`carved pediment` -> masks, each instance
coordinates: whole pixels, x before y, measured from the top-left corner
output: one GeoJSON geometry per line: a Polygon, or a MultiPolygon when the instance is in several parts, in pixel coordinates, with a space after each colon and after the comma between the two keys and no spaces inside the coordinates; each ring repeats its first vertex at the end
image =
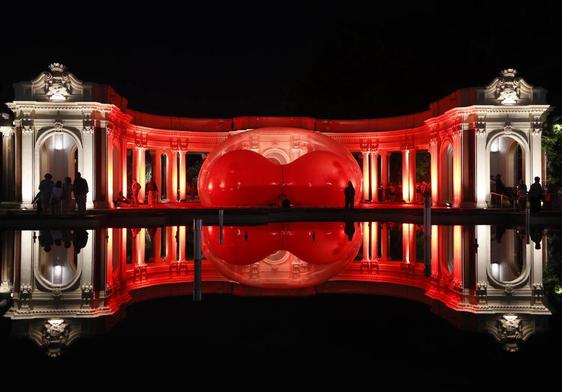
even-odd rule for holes
{"type": "Polygon", "coordinates": [[[485,104],[504,105],[527,105],[540,102],[533,102],[537,100],[542,100],[543,94],[542,89],[538,88],[538,96],[534,97],[534,87],[526,82],[523,78],[519,77],[515,69],[509,68],[504,70],[485,88],[484,95],[485,104]]]}
{"type": "Polygon", "coordinates": [[[28,100],[48,102],[69,102],[86,101],[90,100],[91,88],[89,84],[85,84],[71,73],[67,71],[67,67],[60,63],[51,63],[47,71],[43,72],[35,79],[30,82],[23,82],[15,84],[16,92],[16,100],[28,100]]]}

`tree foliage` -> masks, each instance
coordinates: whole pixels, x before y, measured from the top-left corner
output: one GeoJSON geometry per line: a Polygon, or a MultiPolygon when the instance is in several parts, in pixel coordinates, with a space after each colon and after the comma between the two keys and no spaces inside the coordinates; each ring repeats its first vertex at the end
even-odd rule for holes
{"type": "Polygon", "coordinates": [[[549,186],[559,188],[562,184],[562,111],[556,107],[555,109],[551,111],[543,125],[542,139],[542,143],[547,159],[547,182],[549,186]]]}

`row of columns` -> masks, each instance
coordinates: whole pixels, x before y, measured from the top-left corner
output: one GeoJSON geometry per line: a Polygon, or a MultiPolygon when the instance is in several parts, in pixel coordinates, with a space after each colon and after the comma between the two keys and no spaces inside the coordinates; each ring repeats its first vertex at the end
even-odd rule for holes
{"type": "MultiPolygon", "coordinates": [[[[187,248],[186,243],[188,232],[187,226],[168,226],[164,228],[157,228],[154,233],[152,247],[154,250],[154,262],[166,262],[187,261],[187,248]],[[161,257],[162,251],[162,230],[165,230],[165,256],[161,257]]],[[[132,238],[132,261],[135,266],[141,266],[145,264],[145,254],[146,238],[145,227],[137,232],[133,231],[132,238]]],[[[129,229],[122,228],[122,253],[121,258],[126,261],[126,231],[129,229]]]]}
{"type": "MultiPolygon", "coordinates": [[[[152,156],[153,174],[160,196],[163,186],[162,175],[161,156],[165,154],[167,163],[166,168],[166,176],[165,181],[167,200],[173,202],[180,200],[185,200],[187,196],[186,159],[186,153],[181,151],[148,150],[152,156]],[[179,183],[178,180],[178,165],[179,167],[179,183]]],[[[141,147],[136,147],[133,151],[133,168],[134,176],[144,189],[147,184],[145,154],[147,148],[141,147]]],[[[126,157],[126,148],[123,153],[125,158],[123,165],[123,189],[127,190],[126,157]]],[[[145,194],[142,190],[139,194],[139,202],[143,203],[145,200],[145,194]]]]}
{"type": "MultiPolygon", "coordinates": [[[[363,186],[363,197],[364,201],[380,202],[378,191],[379,185],[386,189],[388,188],[389,167],[389,156],[391,151],[362,151],[363,186]],[[379,177],[378,162],[379,155],[381,158],[381,168],[379,177]]],[[[407,203],[412,203],[415,198],[416,172],[416,149],[402,149],[402,194],[403,200],[407,203]]]]}

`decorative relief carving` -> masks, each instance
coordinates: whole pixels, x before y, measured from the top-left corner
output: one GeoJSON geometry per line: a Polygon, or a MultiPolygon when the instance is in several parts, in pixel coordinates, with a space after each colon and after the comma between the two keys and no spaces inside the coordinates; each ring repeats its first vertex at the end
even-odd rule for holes
{"type": "Polygon", "coordinates": [[[137,132],[136,134],[135,132],[134,142],[136,146],[138,149],[142,149],[147,147],[147,134],[145,133],[141,133],[137,132]]]}
{"type": "Polygon", "coordinates": [[[26,135],[30,135],[34,133],[34,121],[30,114],[26,114],[21,118],[20,123],[21,129],[23,134],[26,135]]]}
{"type": "Polygon", "coordinates": [[[507,134],[511,134],[513,131],[512,125],[510,121],[506,121],[504,127],[504,132],[507,134]]]}
{"type": "Polygon", "coordinates": [[[517,71],[514,69],[510,68],[502,71],[497,84],[495,93],[495,97],[500,104],[505,105],[516,105],[520,98],[520,93],[521,81],[519,77],[516,77],[517,71]]]}
{"type": "Polygon", "coordinates": [[[513,285],[508,283],[509,284],[505,284],[504,289],[506,295],[512,295],[514,291],[514,287],[513,285]]]}
{"type": "Polygon", "coordinates": [[[188,149],[189,143],[189,139],[183,139],[178,138],[174,139],[170,139],[170,146],[173,152],[174,151],[187,151],[188,149]]]}
{"type": "Polygon", "coordinates": [[[503,344],[505,350],[509,352],[515,352],[519,350],[519,346],[523,339],[522,321],[516,314],[503,314],[497,321],[497,337],[500,343],[503,344]]]}
{"type": "Polygon", "coordinates": [[[70,325],[63,319],[50,319],[45,322],[42,329],[41,346],[46,350],[46,354],[50,357],[58,357],[67,346],[70,334],[70,325]]]}
{"type": "Polygon", "coordinates": [[[474,125],[477,135],[482,135],[482,136],[486,134],[486,121],[485,121],[482,119],[478,119],[475,123],[474,125]]]}
{"type": "Polygon", "coordinates": [[[542,132],[542,123],[538,117],[535,117],[531,122],[530,126],[531,132],[533,135],[537,135],[540,136],[542,132]]]}
{"type": "Polygon", "coordinates": [[[534,283],[532,287],[532,295],[536,298],[542,298],[544,295],[544,288],[542,283],[534,283]]]}
{"type": "Polygon", "coordinates": [[[487,282],[483,281],[479,281],[477,284],[476,292],[477,296],[481,299],[486,299],[487,297],[487,282]]]}
{"type": "Polygon", "coordinates": [[[82,132],[86,134],[93,134],[95,129],[95,121],[92,117],[92,113],[83,112],[83,125],[82,132]]]}
{"type": "Polygon", "coordinates": [[[45,78],[45,95],[52,101],[64,101],[72,94],[72,85],[68,74],[66,71],[66,66],[59,63],[52,63],[49,67],[50,72],[44,72],[45,78]]]}
{"type": "Polygon", "coordinates": [[[55,131],[60,132],[64,130],[64,125],[62,120],[58,119],[54,121],[54,125],[52,129],[55,131]]]}
{"type": "Polygon", "coordinates": [[[439,137],[438,133],[432,133],[430,137],[430,145],[434,145],[434,146],[438,145],[439,141],[439,137]]]}
{"type": "Polygon", "coordinates": [[[82,285],[81,290],[81,296],[82,300],[86,302],[89,301],[93,300],[94,296],[94,292],[93,287],[91,284],[85,284],[87,285],[82,285]]]}
{"type": "Polygon", "coordinates": [[[360,143],[360,148],[362,152],[377,152],[379,147],[377,140],[369,139],[361,139],[360,143]]]}

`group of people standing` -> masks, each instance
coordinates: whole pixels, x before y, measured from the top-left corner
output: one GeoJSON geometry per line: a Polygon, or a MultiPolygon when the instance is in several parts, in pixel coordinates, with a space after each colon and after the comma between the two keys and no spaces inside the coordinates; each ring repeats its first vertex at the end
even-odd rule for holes
{"type": "Polygon", "coordinates": [[[79,213],[84,213],[86,210],[86,198],[89,191],[87,182],[78,171],[73,183],[70,177],[65,177],[64,182],[59,180],[55,183],[50,173],[45,174],[43,179],[39,185],[39,191],[33,201],[37,206],[37,214],[48,214],[59,215],[63,213],[67,214],[74,211],[77,204],[79,213]]]}
{"type": "MultiPolygon", "coordinates": [[[[139,206],[139,195],[142,188],[141,184],[135,179],[132,180],[131,189],[132,201],[128,199],[124,196],[121,191],[115,203],[117,207],[128,205],[134,207],[139,206]]],[[[149,182],[147,183],[146,188],[148,192],[148,202],[149,206],[156,206],[158,199],[158,188],[154,178],[151,178],[149,182]]]]}
{"type": "MultiPolygon", "coordinates": [[[[529,204],[530,212],[535,213],[541,211],[541,200],[545,199],[544,190],[540,183],[540,177],[535,177],[534,182],[528,190],[523,179],[520,179],[518,184],[514,187],[513,196],[515,205],[520,209],[526,209],[528,200],[529,204]]],[[[508,189],[503,182],[500,174],[497,174],[493,180],[495,184],[495,190],[497,194],[504,195],[508,195],[508,189]]]]}

